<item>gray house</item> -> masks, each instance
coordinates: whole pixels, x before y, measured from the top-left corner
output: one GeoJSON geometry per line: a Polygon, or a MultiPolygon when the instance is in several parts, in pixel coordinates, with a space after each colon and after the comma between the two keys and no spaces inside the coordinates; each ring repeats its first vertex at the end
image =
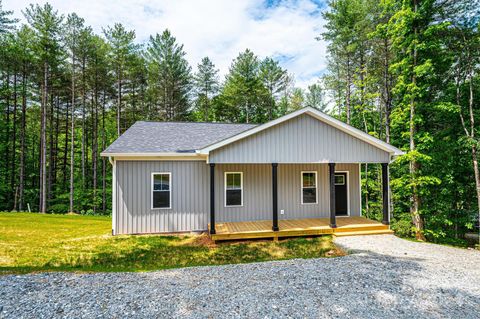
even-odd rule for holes
{"type": "Polygon", "coordinates": [[[137,122],[106,149],[101,155],[108,157],[113,167],[113,234],[133,234],[202,231],[218,236],[221,232],[226,237],[217,239],[268,237],[290,230],[285,235],[324,233],[353,224],[364,226],[364,231],[389,231],[388,194],[388,165],[394,157],[403,154],[401,150],[312,108],[304,108],[262,125],[239,124],[159,122],[137,122]],[[360,163],[381,163],[383,175],[384,216],[382,224],[361,218],[360,163]],[[233,232],[244,236],[231,237],[233,232]]]}

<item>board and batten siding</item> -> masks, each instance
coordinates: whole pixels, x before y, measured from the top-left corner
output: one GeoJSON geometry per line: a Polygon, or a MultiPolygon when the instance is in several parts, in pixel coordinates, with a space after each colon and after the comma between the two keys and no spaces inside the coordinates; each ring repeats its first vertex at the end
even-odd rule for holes
{"type": "MultiPolygon", "coordinates": [[[[216,164],[215,171],[215,190],[216,200],[215,204],[216,218],[217,223],[226,222],[268,220],[272,219],[272,181],[271,164],[216,164]],[[243,207],[225,207],[224,172],[243,172],[243,207]]],[[[293,219],[329,217],[329,189],[328,164],[278,164],[278,201],[279,219],[293,219]],[[317,204],[301,204],[301,171],[317,171],[317,204]],[[284,214],[279,213],[283,210],[284,214]]],[[[361,216],[361,205],[359,171],[359,164],[336,164],[336,171],[348,171],[349,202],[350,216],[361,216]]]]}
{"type": "Polygon", "coordinates": [[[209,168],[204,161],[116,161],[116,214],[115,223],[116,234],[133,234],[206,230],[209,216],[209,168]],[[171,209],[151,209],[151,176],[153,172],[171,172],[171,209]]]}
{"type": "MultiPolygon", "coordinates": [[[[210,200],[209,166],[203,161],[128,161],[118,160],[116,164],[116,199],[115,234],[130,234],[199,231],[207,230],[210,210],[210,200]],[[151,209],[151,176],[153,172],[171,173],[171,209],[151,209]]],[[[215,169],[215,203],[217,223],[240,221],[271,220],[272,216],[272,177],[270,164],[216,164],[215,169]],[[225,193],[224,184],[225,172],[243,172],[243,207],[225,207],[225,193]]],[[[329,216],[328,164],[278,164],[278,199],[279,219],[291,219],[325,217],[329,216]],[[301,171],[317,171],[318,191],[318,204],[301,205],[301,171]],[[284,210],[284,214],[280,214],[280,210],[284,210]]],[[[351,216],[359,216],[361,210],[359,176],[359,164],[337,164],[336,171],[349,171],[349,196],[351,216]]]]}
{"type": "Polygon", "coordinates": [[[390,157],[389,153],[325,123],[307,114],[303,114],[273,127],[237,141],[210,152],[209,157],[209,163],[331,163],[390,163],[390,157]]]}

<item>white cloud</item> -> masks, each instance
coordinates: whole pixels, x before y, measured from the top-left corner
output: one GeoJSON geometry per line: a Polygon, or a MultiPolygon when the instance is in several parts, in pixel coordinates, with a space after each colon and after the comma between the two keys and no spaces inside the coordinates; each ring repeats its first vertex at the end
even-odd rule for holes
{"type": "MultiPolygon", "coordinates": [[[[209,56],[220,70],[222,75],[226,74],[233,58],[248,47],[262,58],[266,56],[276,57],[287,70],[295,75],[297,85],[303,87],[316,81],[319,73],[324,71],[326,64],[326,43],[314,40],[322,30],[323,21],[316,3],[312,0],[263,1],[259,0],[234,0],[230,1],[220,0],[164,0],[160,1],[144,0],[124,0],[120,1],[102,0],[50,0],[50,4],[62,14],[74,12],[85,19],[87,24],[92,26],[96,33],[101,33],[103,28],[116,22],[120,22],[128,28],[136,30],[137,42],[147,42],[150,35],[161,32],[166,28],[170,29],[179,42],[183,44],[189,61],[194,69],[203,56],[209,56]],[[276,4],[271,6],[267,5],[270,1],[276,4]]],[[[24,18],[21,12],[30,2],[42,4],[46,1],[18,0],[9,0],[4,3],[4,10],[15,10],[15,17],[24,18]]]]}

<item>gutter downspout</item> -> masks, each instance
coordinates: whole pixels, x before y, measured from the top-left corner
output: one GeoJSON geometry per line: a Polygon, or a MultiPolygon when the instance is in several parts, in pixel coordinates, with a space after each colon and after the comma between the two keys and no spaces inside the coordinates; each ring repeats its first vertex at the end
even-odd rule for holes
{"type": "Polygon", "coordinates": [[[110,163],[112,166],[112,235],[116,235],[117,234],[116,229],[116,162],[113,157],[109,156],[108,158],[110,163]]]}

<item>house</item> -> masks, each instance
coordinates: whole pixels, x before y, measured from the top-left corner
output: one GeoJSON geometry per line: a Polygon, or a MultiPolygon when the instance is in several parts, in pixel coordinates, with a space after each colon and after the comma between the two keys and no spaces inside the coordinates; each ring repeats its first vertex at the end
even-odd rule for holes
{"type": "Polygon", "coordinates": [[[209,231],[217,239],[233,238],[232,233],[250,233],[250,237],[264,237],[282,235],[331,233],[349,226],[367,227],[363,231],[389,232],[388,177],[388,164],[403,151],[313,108],[305,108],[261,125],[242,124],[169,122],[137,122],[107,148],[101,155],[108,157],[113,167],[113,234],[137,234],[171,232],[209,231]],[[383,223],[378,223],[361,217],[360,163],[382,163],[383,223]]]}

